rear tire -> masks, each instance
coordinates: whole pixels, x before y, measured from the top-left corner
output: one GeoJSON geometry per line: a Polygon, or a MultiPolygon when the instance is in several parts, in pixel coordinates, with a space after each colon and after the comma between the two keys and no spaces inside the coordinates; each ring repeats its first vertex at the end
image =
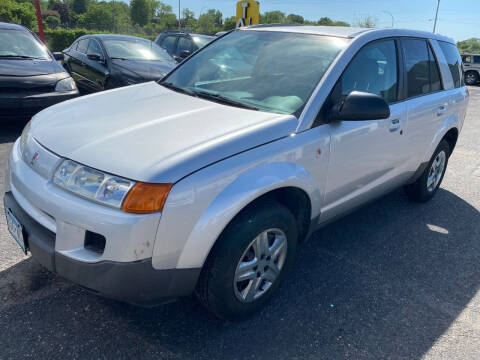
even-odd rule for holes
{"type": "Polygon", "coordinates": [[[468,85],[473,85],[477,84],[479,80],[479,76],[477,72],[473,71],[467,71],[465,74],[465,83],[468,85]]]}
{"type": "Polygon", "coordinates": [[[238,320],[248,317],[261,309],[269,300],[280,284],[293,263],[297,242],[297,226],[294,215],[282,204],[272,201],[268,201],[248,207],[239,214],[226,228],[215,244],[202,270],[196,290],[196,294],[199,300],[211,313],[220,318],[228,320],[238,320]]]}
{"type": "Polygon", "coordinates": [[[446,140],[442,140],[438,146],[423,173],[417,181],[404,187],[404,189],[409,199],[413,201],[423,203],[429,201],[436,193],[443,179],[448,163],[448,159],[450,155],[450,148],[448,143],[446,140]]]}

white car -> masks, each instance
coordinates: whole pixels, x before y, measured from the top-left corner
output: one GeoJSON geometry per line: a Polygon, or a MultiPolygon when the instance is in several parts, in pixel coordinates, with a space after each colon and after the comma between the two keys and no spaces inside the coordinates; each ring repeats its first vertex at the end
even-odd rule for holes
{"type": "Polygon", "coordinates": [[[333,27],[256,26],[237,30],[210,43],[171,72],[162,81],[130,86],[79,98],[46,109],[34,117],[14,145],[10,156],[4,201],[10,231],[21,247],[50,270],[98,294],[137,304],[150,305],[195,292],[202,303],[218,317],[238,320],[259,310],[273,294],[293,264],[297,244],[307,238],[315,229],[363,204],[403,185],[409,198],[423,203],[433,197],[441,182],[464,120],[469,94],[463,79],[460,56],[452,39],[424,32],[391,29],[379,30],[333,27]],[[219,58],[242,64],[242,74],[224,69],[219,58]]]}

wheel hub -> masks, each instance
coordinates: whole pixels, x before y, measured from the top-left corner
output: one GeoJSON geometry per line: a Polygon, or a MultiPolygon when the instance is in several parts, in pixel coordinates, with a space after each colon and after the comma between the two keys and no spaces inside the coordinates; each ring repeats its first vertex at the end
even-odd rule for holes
{"type": "Polygon", "coordinates": [[[277,280],[285,261],[287,250],[287,238],[281,229],[273,228],[265,231],[260,234],[249,244],[237,265],[234,277],[234,284],[235,294],[238,300],[242,302],[252,302],[267,292],[267,291],[277,280]]]}

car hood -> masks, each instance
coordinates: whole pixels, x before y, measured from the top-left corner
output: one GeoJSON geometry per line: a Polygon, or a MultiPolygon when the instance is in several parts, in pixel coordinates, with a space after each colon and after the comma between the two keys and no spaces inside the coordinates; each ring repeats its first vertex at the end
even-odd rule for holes
{"type": "Polygon", "coordinates": [[[126,74],[128,77],[128,72],[133,72],[137,76],[145,80],[157,80],[161,78],[176,66],[176,62],[160,61],[141,61],[119,60],[114,59],[111,64],[113,65],[112,73],[117,72],[125,72],[122,70],[127,70],[126,74]]]}
{"type": "Polygon", "coordinates": [[[52,60],[26,60],[4,59],[0,59],[0,75],[9,76],[20,76],[18,77],[30,76],[43,75],[61,72],[63,70],[57,62],[52,60]]]}
{"type": "Polygon", "coordinates": [[[233,107],[174,92],[154,82],[124,87],[67,101],[46,109],[35,116],[32,121],[31,133],[42,145],[63,157],[71,159],[85,165],[134,180],[148,182],[175,182],[187,175],[203,167],[238,153],[291,134],[295,131],[299,121],[294,116],[269,113],[233,107]]]}

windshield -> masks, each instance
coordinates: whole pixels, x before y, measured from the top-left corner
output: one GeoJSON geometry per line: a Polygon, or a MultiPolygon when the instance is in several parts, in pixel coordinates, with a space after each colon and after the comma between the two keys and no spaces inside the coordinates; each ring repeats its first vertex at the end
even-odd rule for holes
{"type": "Polygon", "coordinates": [[[176,69],[164,82],[183,90],[187,93],[198,94],[202,93],[224,98],[265,111],[286,114],[299,114],[316,86],[341,49],[346,46],[348,40],[332,37],[282,32],[238,30],[214,42],[192,57],[176,69]]]}
{"type": "Polygon", "coordinates": [[[151,41],[140,39],[108,39],[102,41],[110,58],[117,58],[125,60],[155,60],[174,61],[167,52],[151,41]]]}
{"type": "Polygon", "coordinates": [[[204,47],[207,44],[212,41],[216,37],[206,36],[205,36],[196,35],[192,36],[193,40],[197,45],[200,48],[204,47]]]}
{"type": "Polygon", "coordinates": [[[2,30],[0,33],[0,58],[25,58],[46,59],[50,60],[50,57],[44,45],[43,45],[28,32],[20,30],[2,30]]]}

